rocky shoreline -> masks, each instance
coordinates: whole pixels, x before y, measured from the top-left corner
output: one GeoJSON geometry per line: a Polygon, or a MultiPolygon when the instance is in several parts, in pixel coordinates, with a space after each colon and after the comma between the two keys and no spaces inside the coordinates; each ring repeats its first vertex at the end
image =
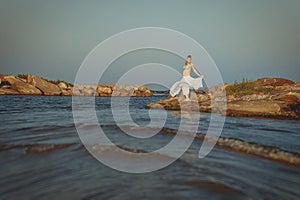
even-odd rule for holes
{"type": "MultiPolygon", "coordinates": [[[[290,80],[281,78],[261,78],[254,81],[243,80],[243,82],[230,84],[226,83],[221,83],[212,87],[197,91],[191,91],[190,97],[191,101],[185,101],[182,93],[177,97],[171,97],[155,102],[146,105],[145,108],[163,109],[170,110],[199,110],[202,112],[212,112],[221,114],[226,116],[241,117],[250,117],[270,119],[283,119],[300,120],[300,82],[294,82],[290,80]]],[[[31,75],[15,76],[0,74],[0,95],[28,95],[61,96],[93,96],[100,97],[123,96],[144,97],[153,96],[152,90],[144,86],[126,86],[104,85],[74,85],[61,81],[49,81],[38,76],[31,75]]]]}
{"type": "Polygon", "coordinates": [[[98,97],[121,96],[126,96],[145,97],[153,95],[150,89],[144,86],[126,86],[104,85],[77,85],[73,86],[72,84],[61,81],[56,84],[37,76],[29,75],[24,76],[20,77],[7,75],[0,75],[0,95],[34,95],[57,96],[94,96],[98,97]]]}
{"type": "Polygon", "coordinates": [[[300,82],[294,82],[290,80],[281,78],[261,78],[254,81],[249,81],[247,80],[240,83],[236,83],[232,84],[224,83],[199,91],[191,91],[191,101],[184,101],[184,97],[181,93],[178,97],[169,97],[160,101],[151,103],[145,106],[148,109],[153,108],[171,110],[199,110],[202,112],[210,112],[219,113],[223,115],[237,117],[251,117],[273,119],[285,119],[300,120],[300,82]],[[195,104],[196,101],[199,104],[195,104]]]}

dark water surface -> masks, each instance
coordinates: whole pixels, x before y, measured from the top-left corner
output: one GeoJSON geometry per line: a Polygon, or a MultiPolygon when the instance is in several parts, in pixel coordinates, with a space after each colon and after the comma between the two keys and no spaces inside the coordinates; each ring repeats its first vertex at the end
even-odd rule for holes
{"type": "MultiPolygon", "coordinates": [[[[100,163],[83,146],[75,129],[72,112],[72,97],[64,97],[0,96],[1,103],[0,108],[0,199],[131,199],[135,198],[152,199],[181,199],[185,198],[204,199],[300,199],[300,172],[299,168],[252,156],[244,155],[221,149],[215,147],[205,159],[198,159],[198,153],[202,142],[196,139],[186,153],[179,159],[167,167],[150,173],[133,174],[116,171],[100,163]]],[[[285,121],[227,117],[222,136],[240,139],[246,141],[275,147],[292,152],[300,153],[300,126],[299,121],[285,121]]],[[[148,141],[138,142],[140,139],[133,139],[121,131],[114,121],[110,107],[110,98],[96,98],[96,108],[98,119],[101,124],[106,135],[115,143],[129,150],[135,150],[152,151],[167,144],[174,136],[166,134],[159,134],[154,136],[148,141]]],[[[140,125],[146,125],[150,122],[148,110],[144,109],[144,105],[166,97],[158,96],[143,98],[130,98],[130,113],[135,122],[140,125]]],[[[168,111],[164,126],[168,128],[177,129],[181,117],[175,112],[168,111]]],[[[206,133],[210,120],[210,113],[201,113],[200,125],[197,131],[206,133]]],[[[152,126],[155,127],[161,124],[160,114],[158,110],[156,114],[152,119],[152,126]]],[[[132,125],[132,121],[125,117],[121,125],[132,125]]],[[[83,129],[93,131],[93,127],[82,124],[83,129]]],[[[122,117],[122,105],[119,110],[122,117]]],[[[88,101],[90,97],[83,97],[88,101]]]]}

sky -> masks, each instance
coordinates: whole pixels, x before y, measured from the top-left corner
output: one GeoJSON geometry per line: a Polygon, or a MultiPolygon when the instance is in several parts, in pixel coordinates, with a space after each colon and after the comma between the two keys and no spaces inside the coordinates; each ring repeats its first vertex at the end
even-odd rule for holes
{"type": "MultiPolygon", "coordinates": [[[[194,0],[153,0],[149,1],[143,0],[130,1],[118,0],[97,1],[87,0],[0,0],[0,73],[15,75],[21,73],[32,74],[55,80],[59,79],[74,82],[78,69],[87,55],[101,42],[113,35],[126,30],[143,27],[161,27],[175,30],[183,33],[194,39],[205,48],[216,64],[225,82],[231,83],[244,77],[253,80],[263,77],[279,77],[300,81],[300,0],[253,0],[249,1],[237,0],[212,0],[208,1],[194,0]]],[[[184,60],[176,55],[158,50],[140,50],[123,55],[109,66],[105,77],[99,82],[104,83],[115,83],[119,77],[135,65],[152,62],[166,64],[179,71],[181,70],[184,60]]],[[[196,66],[200,72],[206,66],[196,66]]],[[[111,50],[121,47],[115,46],[111,50]]],[[[193,58],[198,56],[193,54],[193,58]]]]}

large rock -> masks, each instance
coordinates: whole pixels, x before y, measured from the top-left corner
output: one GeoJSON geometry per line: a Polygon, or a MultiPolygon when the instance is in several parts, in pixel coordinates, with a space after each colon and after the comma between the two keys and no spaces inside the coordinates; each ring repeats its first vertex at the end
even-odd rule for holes
{"type": "Polygon", "coordinates": [[[58,86],[43,79],[37,76],[34,76],[28,75],[27,80],[27,82],[37,88],[41,91],[42,91],[43,95],[50,96],[56,96],[61,95],[61,90],[58,86]]]}
{"type": "Polygon", "coordinates": [[[137,86],[135,87],[123,85],[124,86],[104,85],[76,85],[72,87],[63,82],[56,85],[40,77],[31,75],[21,76],[25,79],[17,78],[17,77],[0,74],[0,94],[20,94],[56,96],[58,95],[65,96],[72,96],[70,95],[79,96],[107,96],[105,97],[114,96],[135,96],[140,97],[151,96],[153,95],[149,88],[142,86],[137,86]]]}
{"type": "Polygon", "coordinates": [[[135,87],[123,85],[113,86],[115,85],[74,85],[72,93],[76,96],[97,96],[101,97],[120,96],[135,96],[140,97],[151,96],[153,95],[149,88],[148,88],[144,86],[139,86],[135,87]]]}
{"type": "Polygon", "coordinates": [[[294,82],[290,80],[282,78],[260,78],[253,82],[257,85],[264,86],[277,86],[290,85],[294,84],[294,82]]]}
{"type": "Polygon", "coordinates": [[[0,88],[0,95],[16,95],[21,94],[17,91],[9,88],[0,88]]]}
{"type": "Polygon", "coordinates": [[[57,86],[62,90],[67,90],[68,88],[67,84],[63,82],[60,82],[57,86]]]}
{"type": "Polygon", "coordinates": [[[150,89],[144,86],[135,86],[137,87],[133,87],[133,93],[130,95],[135,96],[146,97],[151,96],[153,95],[150,89]]]}
{"type": "Polygon", "coordinates": [[[70,89],[66,90],[61,90],[61,95],[64,96],[72,96],[72,90],[70,89]]]}
{"type": "Polygon", "coordinates": [[[87,87],[83,89],[83,95],[86,96],[94,96],[95,94],[95,90],[96,92],[95,88],[91,87],[87,87]]]}
{"type": "Polygon", "coordinates": [[[134,90],[134,88],[129,86],[115,86],[113,91],[112,96],[131,96],[133,94],[134,90]]]}
{"type": "Polygon", "coordinates": [[[151,103],[146,105],[145,108],[149,109],[152,108],[158,109],[175,110],[184,110],[182,111],[189,110],[187,111],[195,110],[193,111],[197,110],[198,111],[200,109],[197,96],[195,93],[191,93],[190,98],[191,101],[185,101],[185,99],[181,92],[179,96],[180,97],[170,97],[166,99],[161,100],[157,102],[151,103]]]}
{"type": "Polygon", "coordinates": [[[16,77],[12,76],[4,76],[1,78],[1,82],[4,82],[6,86],[6,88],[3,88],[2,86],[2,94],[14,94],[31,95],[41,95],[42,93],[40,90],[33,86],[16,77]],[[15,91],[17,92],[14,92],[15,91]]]}
{"type": "Polygon", "coordinates": [[[74,85],[73,89],[72,90],[72,95],[75,96],[82,96],[81,93],[81,89],[78,85],[74,85]]]}
{"type": "Polygon", "coordinates": [[[57,86],[59,87],[61,91],[61,95],[64,96],[72,96],[72,92],[73,88],[65,83],[64,82],[60,82],[57,86]]]}
{"type": "Polygon", "coordinates": [[[237,101],[231,102],[227,104],[227,111],[226,115],[233,116],[245,116],[243,117],[252,116],[262,117],[265,116],[272,116],[280,113],[280,105],[277,103],[264,100],[249,101],[245,101],[241,100],[243,101],[237,101]]]}
{"type": "Polygon", "coordinates": [[[104,85],[100,85],[97,87],[97,91],[99,94],[99,96],[110,96],[112,94],[112,90],[113,91],[111,86],[104,85]]]}
{"type": "MultiPolygon", "coordinates": [[[[259,79],[255,82],[259,88],[262,84],[265,87],[274,87],[270,92],[258,92],[253,94],[241,95],[231,94],[223,98],[224,89],[230,84],[219,84],[209,89],[205,89],[202,93],[198,92],[197,97],[199,105],[199,110],[202,112],[214,112],[229,116],[240,117],[254,117],[261,118],[284,119],[293,119],[300,120],[300,90],[297,90],[298,84],[286,79],[273,78],[262,78],[264,79],[259,79]],[[281,89],[274,89],[278,87],[281,89]]],[[[177,97],[172,97],[148,104],[144,107],[148,109],[153,108],[171,110],[180,110],[183,108],[180,102],[182,101],[182,93],[177,97]]]]}

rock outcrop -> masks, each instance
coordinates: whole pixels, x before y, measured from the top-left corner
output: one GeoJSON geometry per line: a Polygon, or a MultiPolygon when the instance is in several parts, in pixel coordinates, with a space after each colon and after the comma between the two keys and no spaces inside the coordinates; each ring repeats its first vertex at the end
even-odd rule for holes
{"type": "Polygon", "coordinates": [[[189,108],[192,110],[199,110],[202,112],[214,112],[229,116],[240,117],[254,117],[261,118],[284,119],[293,119],[300,120],[300,84],[286,79],[276,78],[263,78],[251,82],[231,84],[223,83],[202,91],[198,91],[198,93],[191,91],[191,97],[192,101],[185,102],[182,94],[177,97],[170,97],[144,106],[149,109],[152,108],[171,110],[177,110],[189,108]],[[194,106],[196,101],[200,106],[194,106]]]}
{"type": "Polygon", "coordinates": [[[144,97],[151,96],[153,95],[149,88],[148,88],[144,86],[129,86],[101,85],[75,85],[73,89],[73,95],[78,96],[97,96],[102,97],[121,96],[125,96],[144,97]]]}
{"type": "Polygon", "coordinates": [[[1,75],[1,81],[0,94],[13,94],[32,95],[41,95],[42,93],[40,90],[30,84],[29,84],[25,82],[21,79],[13,76],[9,76],[1,75]]]}
{"type": "Polygon", "coordinates": [[[4,75],[0,75],[0,95],[35,95],[58,96],[92,96],[101,97],[122,96],[126,96],[145,97],[153,95],[149,88],[142,86],[126,86],[104,85],[77,85],[73,86],[62,81],[48,81],[40,77],[31,75],[25,75],[20,78],[19,77],[4,75]]]}
{"type": "Polygon", "coordinates": [[[58,96],[62,94],[61,90],[58,86],[43,79],[37,76],[33,76],[29,75],[27,77],[27,83],[28,83],[39,89],[42,93],[43,95],[48,96],[58,96]]]}
{"type": "Polygon", "coordinates": [[[71,96],[72,94],[72,87],[63,82],[61,82],[58,84],[58,88],[59,87],[61,91],[61,95],[64,96],[71,96]]]}
{"type": "Polygon", "coordinates": [[[282,78],[260,78],[253,82],[254,84],[262,86],[277,86],[290,85],[294,84],[294,82],[290,80],[282,78]]]}

